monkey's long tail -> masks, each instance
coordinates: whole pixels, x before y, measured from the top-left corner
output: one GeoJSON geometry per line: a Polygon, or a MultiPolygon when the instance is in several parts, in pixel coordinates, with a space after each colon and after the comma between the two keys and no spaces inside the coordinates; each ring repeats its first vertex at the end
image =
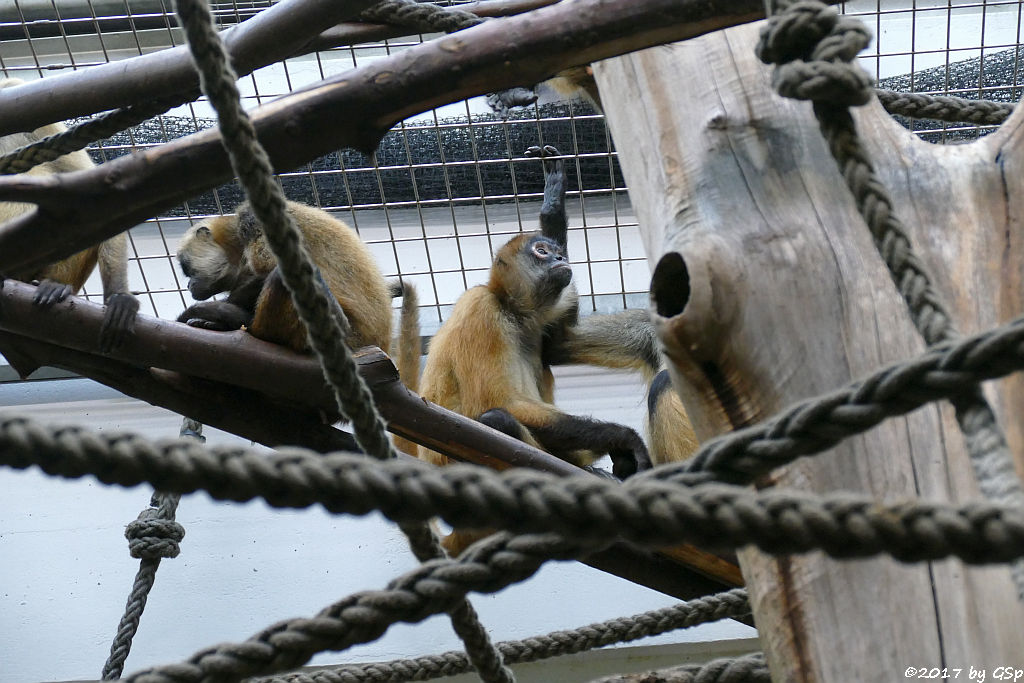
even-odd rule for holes
{"type": "MultiPolygon", "coordinates": [[[[391,284],[392,297],[403,296],[401,311],[399,331],[393,347],[397,355],[397,366],[401,380],[412,392],[418,392],[420,374],[421,344],[418,295],[412,284],[408,282],[400,283],[396,282],[391,284]]],[[[418,449],[417,444],[400,437],[394,437],[395,448],[416,457],[418,449]]]]}

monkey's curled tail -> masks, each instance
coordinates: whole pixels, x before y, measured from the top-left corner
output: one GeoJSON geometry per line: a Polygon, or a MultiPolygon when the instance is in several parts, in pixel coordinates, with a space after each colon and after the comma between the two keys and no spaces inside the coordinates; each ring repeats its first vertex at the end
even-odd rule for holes
{"type": "MultiPolygon", "coordinates": [[[[396,365],[402,382],[412,391],[418,393],[420,374],[421,344],[418,295],[413,285],[408,282],[396,282],[391,284],[392,297],[402,296],[403,300],[401,308],[399,330],[393,345],[396,355],[396,365]]],[[[417,456],[417,444],[399,437],[394,437],[395,448],[413,456],[417,456]]]]}

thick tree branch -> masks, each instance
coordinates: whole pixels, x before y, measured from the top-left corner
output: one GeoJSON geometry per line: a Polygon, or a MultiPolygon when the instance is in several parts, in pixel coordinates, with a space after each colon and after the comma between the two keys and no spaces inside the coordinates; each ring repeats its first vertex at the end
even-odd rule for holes
{"type": "Polygon", "coordinates": [[[220,383],[162,370],[140,368],[127,363],[0,331],[0,350],[20,372],[29,369],[25,364],[62,368],[88,377],[128,395],[269,447],[288,445],[302,446],[320,452],[343,450],[358,452],[358,446],[350,434],[327,425],[312,410],[298,410],[282,403],[274,402],[255,392],[220,383]]]}
{"type": "MultiPolygon", "coordinates": [[[[186,46],[179,46],[29,83],[19,88],[0,91],[0,135],[36,128],[46,124],[164,98],[171,94],[194,92],[198,96],[198,77],[186,46]]],[[[353,21],[333,25],[340,19],[355,16],[375,2],[337,3],[320,0],[287,0],[267,9],[241,24],[225,29],[224,35],[236,74],[243,77],[258,69],[287,58],[338,47],[410,35],[410,28],[402,26],[353,21]]],[[[458,7],[481,17],[509,16],[552,4],[558,0],[484,0],[458,7]]]]}
{"type": "MultiPolygon", "coordinates": [[[[279,173],[291,169],[333,150],[349,146],[372,151],[393,124],[418,112],[501,88],[533,84],[567,67],[697,35],[760,17],[764,9],[758,0],[734,0],[727,10],[700,0],[649,0],[643,3],[625,3],[614,0],[564,0],[555,5],[480,26],[416,46],[282,98],[257,109],[252,116],[260,138],[279,173]]],[[[15,218],[0,228],[0,273],[24,272],[58,259],[122,231],[232,177],[217,131],[212,129],[108,162],[94,169],[47,180],[50,191],[40,209],[15,218]]],[[[0,179],[0,200],[16,200],[33,181],[0,179]]]]}
{"type": "MultiPolygon", "coordinates": [[[[49,123],[166,97],[172,94],[199,90],[199,82],[188,47],[184,45],[61,75],[29,82],[18,87],[0,90],[0,135],[33,129],[49,123]]],[[[298,53],[307,52],[319,33],[375,4],[375,0],[286,0],[261,12],[243,23],[225,30],[223,36],[239,77],[298,53]]]]}

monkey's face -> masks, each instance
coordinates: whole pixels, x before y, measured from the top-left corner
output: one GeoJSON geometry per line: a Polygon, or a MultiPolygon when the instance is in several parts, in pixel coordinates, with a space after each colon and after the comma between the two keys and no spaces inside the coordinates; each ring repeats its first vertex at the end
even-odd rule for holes
{"type": "Polygon", "coordinates": [[[556,243],[544,237],[535,237],[527,242],[524,250],[529,269],[537,285],[538,292],[545,298],[555,298],[568,286],[572,279],[572,270],[563,249],[556,243]]]}
{"type": "Polygon", "coordinates": [[[237,278],[237,267],[233,264],[224,250],[214,239],[209,227],[203,224],[199,224],[190,229],[183,238],[178,250],[177,256],[183,272],[188,279],[187,287],[195,300],[204,300],[218,293],[229,290],[233,287],[237,278]]]}

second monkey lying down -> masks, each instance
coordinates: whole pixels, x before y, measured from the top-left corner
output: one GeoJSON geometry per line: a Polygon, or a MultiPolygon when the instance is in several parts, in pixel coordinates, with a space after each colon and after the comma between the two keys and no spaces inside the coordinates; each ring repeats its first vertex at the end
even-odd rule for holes
{"type": "MultiPolygon", "coordinates": [[[[578,299],[565,249],[564,174],[562,160],[546,163],[545,203],[541,211],[541,231],[516,236],[501,248],[493,259],[488,284],[471,288],[458,299],[450,316],[432,339],[420,386],[423,397],[455,412],[470,417],[575,464],[588,464],[607,453],[612,457],[614,475],[625,478],[652,465],[642,438],[630,427],[562,413],[553,403],[553,376],[543,358],[543,347],[554,330],[577,323],[578,299]]],[[[421,446],[420,457],[436,464],[447,464],[447,458],[421,446]]],[[[546,156],[559,154],[550,147],[530,153],[546,156]]]]}
{"type": "MultiPolygon", "coordinates": [[[[185,310],[177,319],[193,326],[216,330],[233,330],[245,327],[254,336],[304,353],[309,350],[307,334],[281,278],[262,227],[247,202],[237,206],[235,215],[217,216],[198,223],[187,232],[180,243],[177,256],[192,296],[199,301],[185,310]],[[205,301],[220,292],[229,292],[226,301],[205,301]]],[[[418,371],[419,331],[417,300],[411,284],[388,286],[367,246],[350,227],[321,209],[289,201],[288,210],[303,235],[309,255],[351,323],[346,341],[350,348],[372,345],[391,355],[393,349],[391,297],[404,295],[400,338],[396,341],[400,375],[415,391],[418,371]],[[416,351],[412,354],[401,353],[406,346],[416,351]],[[416,359],[404,364],[403,358],[416,359]]]]}

